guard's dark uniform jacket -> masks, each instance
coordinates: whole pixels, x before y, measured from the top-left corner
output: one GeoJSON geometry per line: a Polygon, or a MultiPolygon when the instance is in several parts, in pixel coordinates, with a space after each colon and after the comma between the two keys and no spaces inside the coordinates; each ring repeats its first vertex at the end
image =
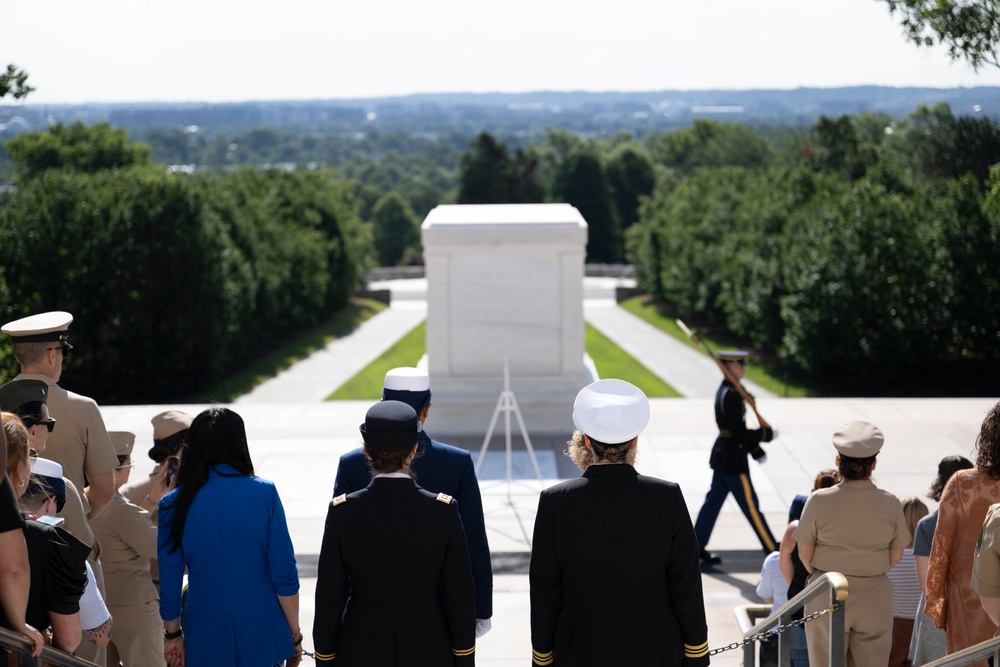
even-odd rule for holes
{"type": "MultiPolygon", "coordinates": [[[[434,493],[444,493],[457,499],[473,571],[475,590],[476,618],[487,619],[492,617],[492,569],[484,519],[481,495],[471,455],[467,450],[434,441],[422,431],[419,436],[417,454],[410,467],[411,471],[420,487],[434,493]]],[[[370,467],[361,447],[342,456],[339,462],[334,489],[334,496],[351,493],[367,487],[371,479],[370,467]]]]}
{"type": "Polygon", "coordinates": [[[761,441],[770,441],[770,429],[747,429],[745,422],[746,406],[742,397],[730,382],[724,380],[717,391],[714,406],[716,422],[720,432],[713,446],[710,458],[710,465],[712,469],[728,474],[749,473],[747,457],[748,453],[756,460],[766,454],[760,446],[761,441]]]}
{"type": "Polygon", "coordinates": [[[759,443],[771,440],[773,433],[770,428],[747,429],[745,422],[746,407],[743,398],[731,383],[724,379],[717,391],[715,399],[715,416],[719,434],[714,443],[710,457],[710,466],[714,470],[711,485],[695,522],[695,532],[701,550],[706,548],[716,521],[727,496],[731,493],[755,532],[765,553],[778,550],[778,543],[775,539],[760,508],[758,499],[749,474],[748,453],[756,460],[766,455],[759,443]]]}
{"type": "Polygon", "coordinates": [[[546,667],[703,667],[709,664],[706,621],[697,542],[679,485],[639,474],[630,464],[590,465],[581,477],[544,490],[540,496],[535,523],[530,565],[531,636],[534,665],[546,667]]]}
{"type": "Polygon", "coordinates": [[[471,568],[457,503],[449,496],[424,491],[410,478],[377,477],[362,491],[335,497],[330,503],[318,566],[313,637],[317,664],[344,667],[421,667],[436,666],[473,667],[475,662],[475,621],[471,568]]]}

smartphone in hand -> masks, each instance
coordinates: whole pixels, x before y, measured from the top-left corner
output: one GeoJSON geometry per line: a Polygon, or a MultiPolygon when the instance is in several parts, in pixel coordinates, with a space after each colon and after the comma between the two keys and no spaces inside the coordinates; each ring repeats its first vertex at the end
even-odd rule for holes
{"type": "Polygon", "coordinates": [[[36,519],[40,523],[52,526],[61,526],[64,522],[64,518],[55,516],[42,515],[36,519]]]}
{"type": "Polygon", "coordinates": [[[179,469],[180,461],[179,457],[175,456],[169,456],[167,459],[167,471],[166,482],[168,487],[172,486],[176,477],[177,473],[179,469]]]}

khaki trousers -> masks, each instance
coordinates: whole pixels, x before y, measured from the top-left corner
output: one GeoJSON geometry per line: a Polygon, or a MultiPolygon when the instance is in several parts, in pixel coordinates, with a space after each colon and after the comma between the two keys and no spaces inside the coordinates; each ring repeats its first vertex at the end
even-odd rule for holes
{"type": "Polygon", "coordinates": [[[126,667],[165,667],[163,625],[159,615],[158,603],[153,601],[143,605],[119,606],[109,607],[114,623],[111,642],[108,646],[108,667],[116,667],[120,663],[126,667]]]}
{"type": "MultiPolygon", "coordinates": [[[[886,667],[892,644],[893,611],[892,606],[893,588],[886,575],[860,577],[848,576],[849,590],[845,613],[845,667],[886,667]]],[[[830,615],[805,623],[810,665],[829,665],[830,615]]],[[[805,606],[806,615],[827,608],[829,597],[821,596],[805,606]]],[[[809,577],[809,584],[823,572],[818,571],[809,577]]]]}

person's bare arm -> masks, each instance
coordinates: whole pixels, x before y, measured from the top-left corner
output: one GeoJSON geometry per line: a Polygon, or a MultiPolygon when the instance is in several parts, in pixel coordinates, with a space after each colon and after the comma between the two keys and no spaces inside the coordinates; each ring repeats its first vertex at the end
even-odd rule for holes
{"type": "Polygon", "coordinates": [[[11,629],[31,641],[33,645],[32,655],[36,657],[40,654],[43,644],[40,632],[25,623],[25,615],[30,584],[30,573],[26,545],[22,530],[18,529],[0,533],[0,604],[11,629]]]}
{"type": "Polygon", "coordinates": [[[82,631],[80,613],[76,612],[72,614],[62,614],[50,612],[49,617],[53,634],[53,646],[67,653],[73,653],[79,645],[82,639],[82,631]]]}
{"type": "Polygon", "coordinates": [[[918,579],[921,589],[926,596],[927,590],[927,578],[929,566],[929,556],[914,556],[916,571],[918,579]]]}
{"type": "Polygon", "coordinates": [[[895,566],[901,559],[903,554],[903,549],[894,549],[889,551],[889,562],[890,568],[895,566]]]}
{"type": "Polygon", "coordinates": [[[91,508],[87,518],[91,520],[98,516],[110,503],[114,496],[115,491],[114,480],[114,471],[112,470],[105,473],[96,475],[88,479],[89,485],[85,492],[91,508]]]}
{"type": "Polygon", "coordinates": [[[786,582],[790,584],[794,576],[794,564],[792,558],[792,553],[796,545],[796,543],[792,535],[799,522],[797,520],[789,523],[781,539],[779,547],[779,568],[786,582]]]}
{"type": "Polygon", "coordinates": [[[812,562],[815,552],[815,544],[805,544],[799,543],[798,548],[799,558],[810,573],[814,572],[814,568],[812,562]]]}
{"type": "Polygon", "coordinates": [[[285,660],[285,667],[296,667],[301,663],[302,657],[302,636],[299,620],[299,594],[289,596],[278,595],[277,598],[284,614],[293,638],[295,653],[293,657],[285,660]]]}

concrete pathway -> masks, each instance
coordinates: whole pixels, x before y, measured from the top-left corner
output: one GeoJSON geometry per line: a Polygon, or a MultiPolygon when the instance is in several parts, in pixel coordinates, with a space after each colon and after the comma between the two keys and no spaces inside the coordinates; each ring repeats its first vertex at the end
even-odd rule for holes
{"type": "Polygon", "coordinates": [[[427,318],[426,301],[409,300],[397,302],[371,318],[349,334],[332,342],[306,359],[295,364],[236,400],[236,404],[253,403],[323,402],[330,394],[390,348],[403,336],[427,318]]]}

